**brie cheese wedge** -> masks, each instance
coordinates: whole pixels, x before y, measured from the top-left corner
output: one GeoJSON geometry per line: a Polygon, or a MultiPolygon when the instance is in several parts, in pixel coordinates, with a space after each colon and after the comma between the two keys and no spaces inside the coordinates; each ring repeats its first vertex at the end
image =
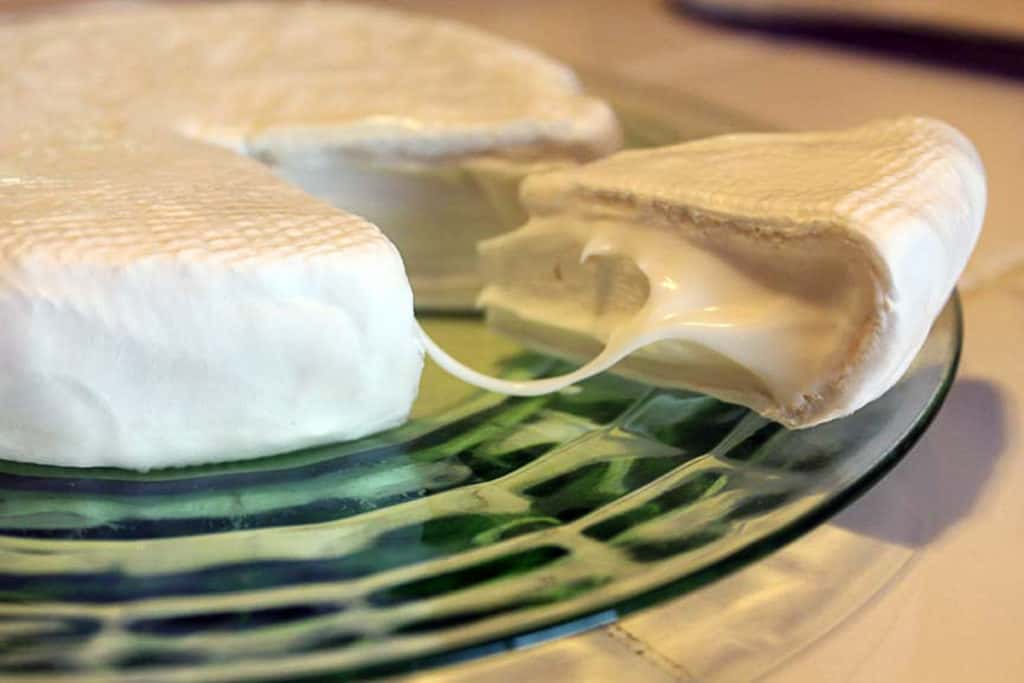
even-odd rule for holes
{"type": "Polygon", "coordinates": [[[530,172],[590,160],[614,151],[621,142],[615,115],[604,102],[585,96],[572,70],[522,45],[455,23],[376,8],[338,3],[240,3],[89,8],[53,19],[30,21],[0,29],[0,59],[13,67],[0,76],[3,94],[19,111],[79,118],[90,110],[100,117],[164,128],[255,157],[307,192],[378,225],[401,249],[421,307],[472,306],[479,287],[475,242],[520,226],[525,215],[517,200],[519,181],[530,172]]]}
{"type": "Polygon", "coordinates": [[[519,230],[480,245],[487,284],[480,299],[491,325],[538,349],[582,360],[601,352],[595,360],[569,377],[503,388],[519,393],[547,391],[614,365],[617,371],[659,384],[697,390],[746,406],[791,428],[805,427],[851,413],[881,395],[908,369],[960,274],[979,235],[986,203],[986,185],[982,165],[971,143],[951,126],[929,119],[904,117],[837,132],[730,135],[654,150],[624,152],[586,166],[530,177],[522,189],[530,221],[519,230]]]}

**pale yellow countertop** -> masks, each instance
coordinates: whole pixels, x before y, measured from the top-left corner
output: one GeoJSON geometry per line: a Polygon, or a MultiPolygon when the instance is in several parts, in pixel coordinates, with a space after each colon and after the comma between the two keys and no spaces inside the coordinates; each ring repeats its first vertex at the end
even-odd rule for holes
{"type": "Polygon", "coordinates": [[[692,94],[783,128],[841,127],[876,117],[910,113],[943,118],[960,128],[978,145],[989,175],[989,209],[982,240],[961,285],[966,313],[966,340],[960,374],[943,410],[925,437],[893,473],[841,515],[765,560],[700,591],[580,636],[415,677],[412,681],[742,681],[754,679],[785,682],[964,681],[1024,681],[1024,569],[1024,438],[1024,255],[1024,82],[901,62],[831,48],[711,27],[675,14],[660,0],[523,0],[502,3],[467,0],[401,0],[386,4],[460,19],[527,42],[573,63],[692,94]]]}

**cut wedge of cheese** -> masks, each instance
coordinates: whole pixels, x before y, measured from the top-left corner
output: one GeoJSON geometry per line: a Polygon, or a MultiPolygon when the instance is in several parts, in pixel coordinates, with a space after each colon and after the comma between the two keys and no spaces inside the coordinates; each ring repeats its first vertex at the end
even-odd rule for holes
{"type": "Polygon", "coordinates": [[[594,159],[618,148],[621,135],[613,113],[604,102],[584,96],[572,70],[523,46],[462,25],[383,9],[340,3],[241,3],[101,7],[0,29],[0,60],[16,67],[0,74],[0,94],[19,112],[79,118],[90,111],[100,118],[169,130],[253,156],[269,165],[280,176],[338,207],[364,217],[379,226],[401,249],[421,307],[471,307],[480,286],[474,242],[518,227],[525,215],[517,201],[518,182],[529,172],[594,159]]]}
{"type": "Polygon", "coordinates": [[[614,365],[617,371],[663,385],[694,389],[747,406],[790,427],[805,427],[851,413],[888,390],[908,368],[960,274],[979,234],[987,198],[983,167],[972,145],[952,127],[930,119],[902,118],[837,132],[729,135],[656,150],[624,152],[580,168],[533,176],[524,184],[523,197],[531,218],[523,228],[480,245],[487,285],[480,299],[491,325],[539,349],[582,360],[600,352],[596,359],[570,377],[516,385],[486,385],[520,394],[549,391],[614,365]]]}

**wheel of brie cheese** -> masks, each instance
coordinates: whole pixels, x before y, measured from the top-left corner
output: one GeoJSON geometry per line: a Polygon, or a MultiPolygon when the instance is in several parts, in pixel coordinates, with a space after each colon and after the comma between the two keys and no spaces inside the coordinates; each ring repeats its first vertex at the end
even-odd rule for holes
{"type": "Polygon", "coordinates": [[[0,164],[0,458],[70,466],[115,466],[144,469],[245,458],[366,435],[404,421],[417,391],[422,359],[407,271],[424,306],[471,303],[477,289],[475,242],[518,225],[523,215],[516,194],[519,180],[530,171],[578,163],[616,148],[619,128],[607,104],[584,96],[570,70],[526,48],[460,25],[385,10],[338,3],[231,3],[96,7],[0,26],[0,164]],[[402,248],[402,257],[378,229],[355,214],[377,221],[402,248]],[[343,213],[292,187],[292,183],[350,213],[343,213]]]}

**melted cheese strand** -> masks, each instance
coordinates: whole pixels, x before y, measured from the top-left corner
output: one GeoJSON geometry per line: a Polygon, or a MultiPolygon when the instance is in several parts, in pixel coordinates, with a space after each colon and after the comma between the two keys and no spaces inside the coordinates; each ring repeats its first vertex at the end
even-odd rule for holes
{"type": "Polygon", "coordinates": [[[430,358],[445,371],[464,382],[485,390],[514,396],[531,397],[556,392],[606,371],[627,356],[644,346],[675,337],[678,333],[677,326],[649,329],[633,321],[620,327],[598,355],[575,371],[555,377],[531,380],[510,380],[497,378],[477,371],[460,362],[445,351],[417,324],[422,344],[430,358]]]}

